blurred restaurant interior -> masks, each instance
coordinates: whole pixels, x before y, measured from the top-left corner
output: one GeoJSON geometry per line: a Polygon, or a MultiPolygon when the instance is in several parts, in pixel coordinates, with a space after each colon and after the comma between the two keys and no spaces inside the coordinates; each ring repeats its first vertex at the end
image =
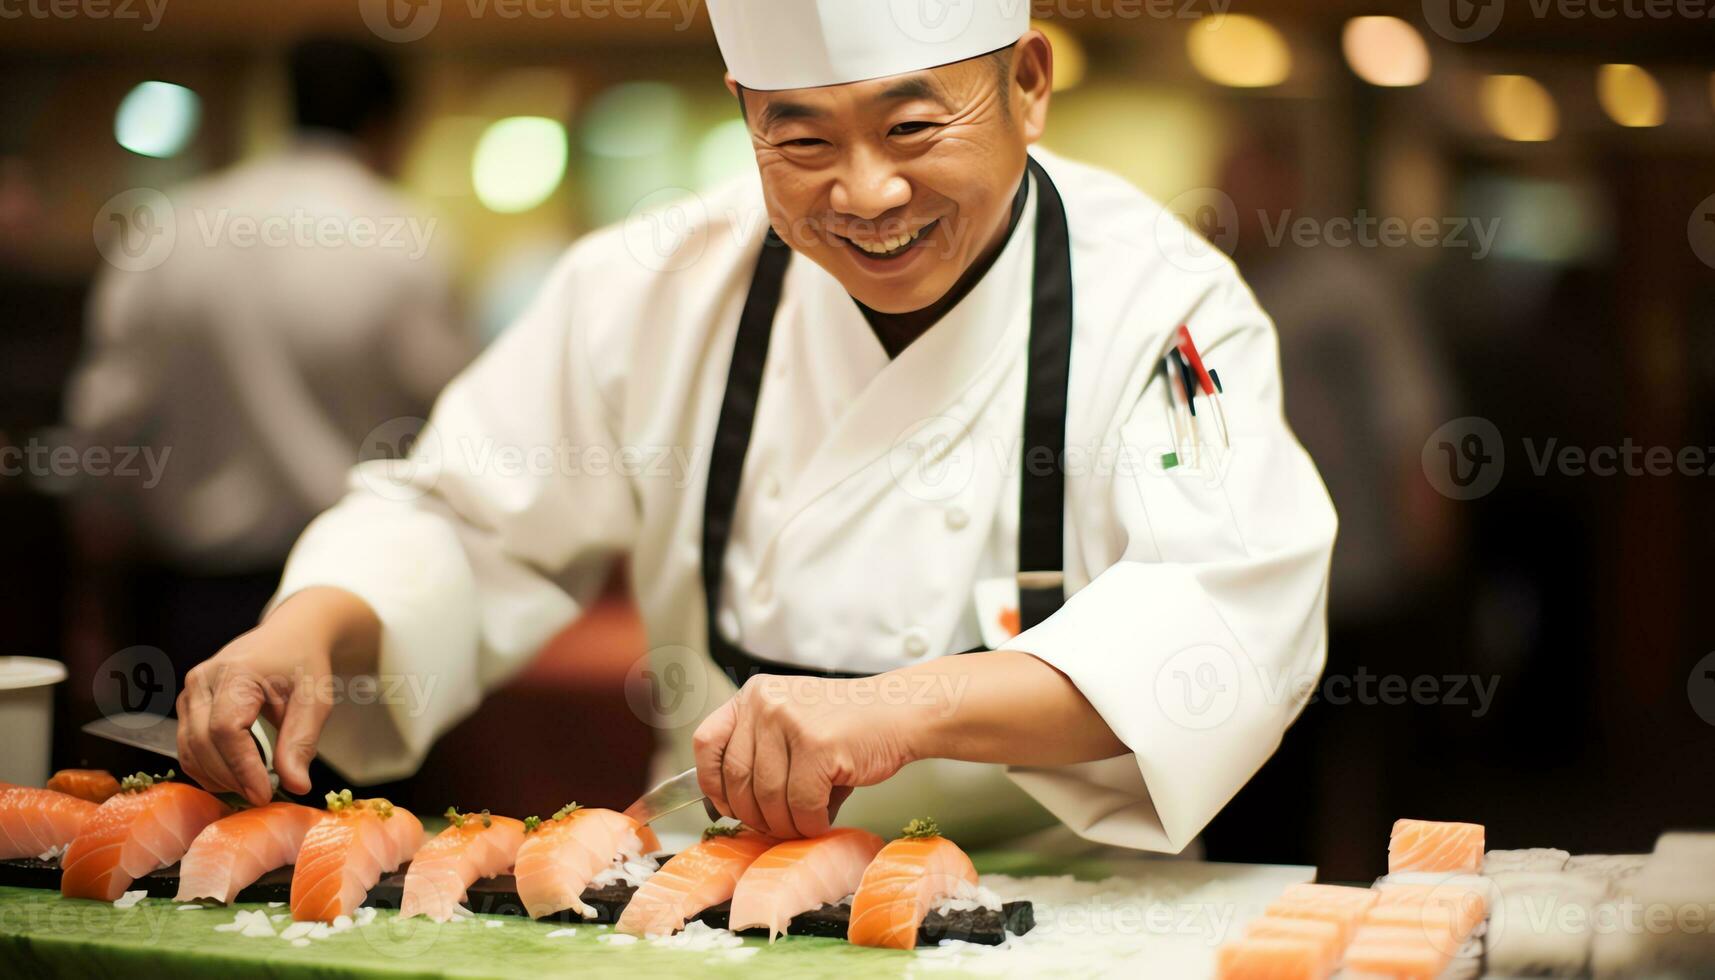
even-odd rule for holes
{"type": "MultiPolygon", "coordinates": [[[[1715,447],[1715,20],[1715,4],[1450,2],[1495,22],[1461,29],[1438,0],[1057,1],[1035,5],[1055,48],[1056,89],[1045,146],[1123,174],[1233,256],[1279,327],[1289,420],[1320,466],[1342,518],[1330,604],[1329,677],[1470,677],[1491,695],[1392,704],[1326,685],[1270,764],[1204,834],[1210,859],[1315,863],[1333,880],[1370,876],[1394,815],[1484,822],[1493,847],[1553,841],[1574,851],[1647,851],[1658,830],[1708,823],[1715,796],[1715,707],[1696,666],[1715,646],[1709,599],[1715,516],[1708,467],[1611,477],[1537,461],[1544,447],[1715,447]],[[1460,500],[1435,477],[1437,430],[1471,416],[1491,422],[1505,446],[1505,476],[1484,496],[1460,500]],[[1434,233],[1388,237],[1389,222],[1434,233]]],[[[17,2],[0,29],[0,446],[66,441],[68,387],[84,347],[103,202],[134,188],[171,188],[280,147],[290,136],[284,51],[311,31],[373,42],[398,62],[407,85],[397,183],[438,220],[473,348],[505,329],[570,241],[655,199],[755,170],[706,19],[693,2],[623,4],[427,0],[438,17],[423,37],[399,42],[365,26],[374,6],[353,0],[266,3],[199,0],[82,6],[17,2]]],[[[563,796],[621,805],[642,786],[650,734],[623,689],[647,642],[617,580],[603,604],[551,644],[537,664],[460,727],[396,799],[445,801],[448,788],[527,813],[563,796]],[[532,757],[467,752],[526,729],[534,740],[602,748],[532,757]]],[[[65,660],[54,764],[124,765],[119,752],[75,733],[95,713],[101,665],[126,648],[164,645],[148,614],[150,554],[72,478],[29,472],[0,477],[0,620],[7,624],[6,652],[65,660]]],[[[258,612],[235,596],[219,623],[258,612]]],[[[171,650],[176,665],[216,650],[171,650]]]]}

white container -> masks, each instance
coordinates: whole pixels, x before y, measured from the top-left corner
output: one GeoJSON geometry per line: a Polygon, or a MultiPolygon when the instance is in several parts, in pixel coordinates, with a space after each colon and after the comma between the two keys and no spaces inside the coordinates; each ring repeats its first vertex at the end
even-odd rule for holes
{"type": "Polygon", "coordinates": [[[53,705],[53,685],[64,681],[68,673],[61,663],[47,659],[0,655],[0,781],[26,786],[43,786],[49,776],[53,705]]]}

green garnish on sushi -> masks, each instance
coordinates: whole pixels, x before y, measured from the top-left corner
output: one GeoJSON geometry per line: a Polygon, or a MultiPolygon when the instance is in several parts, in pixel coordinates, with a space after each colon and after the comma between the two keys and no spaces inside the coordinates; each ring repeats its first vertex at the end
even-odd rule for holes
{"type": "Polygon", "coordinates": [[[157,783],[169,781],[176,777],[176,770],[170,769],[164,774],[151,775],[145,772],[138,772],[125,777],[121,781],[121,792],[130,793],[135,793],[144,791],[157,783]]]}
{"type": "Polygon", "coordinates": [[[736,835],[740,831],[741,827],[737,825],[721,826],[723,825],[712,825],[703,831],[702,836],[702,840],[707,840],[717,837],[731,837],[736,835]]]}
{"type": "Polygon", "coordinates": [[[921,839],[941,836],[938,824],[933,818],[924,817],[911,820],[905,826],[902,831],[902,837],[910,839],[921,839]]]}
{"type": "Polygon", "coordinates": [[[572,801],[558,811],[549,819],[554,820],[561,820],[578,810],[582,808],[581,804],[572,801]]]}

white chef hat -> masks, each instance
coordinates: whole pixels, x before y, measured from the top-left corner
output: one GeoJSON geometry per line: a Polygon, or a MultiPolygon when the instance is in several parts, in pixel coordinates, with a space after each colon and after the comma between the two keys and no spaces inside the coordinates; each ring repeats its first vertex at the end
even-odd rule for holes
{"type": "Polygon", "coordinates": [[[1031,0],[706,0],[711,19],[728,70],[743,87],[761,91],[834,85],[926,69],[974,57],[1012,44],[1028,30],[1031,0]]]}

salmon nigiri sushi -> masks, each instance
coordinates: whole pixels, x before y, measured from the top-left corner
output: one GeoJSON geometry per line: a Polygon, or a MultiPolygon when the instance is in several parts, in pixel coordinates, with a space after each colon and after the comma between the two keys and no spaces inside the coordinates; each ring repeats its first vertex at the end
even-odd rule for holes
{"type": "Polygon", "coordinates": [[[778,843],[774,839],[744,828],[712,827],[705,831],[701,841],[673,856],[639,888],[625,908],[615,927],[616,931],[641,937],[671,935],[684,927],[686,920],[710,907],[733,898],[739,879],[763,854],[778,843]]]}
{"type": "Polygon", "coordinates": [[[914,820],[905,827],[903,836],[885,845],[866,868],[852,903],[847,939],[854,945],[906,949],[914,949],[921,923],[935,904],[944,899],[965,897],[976,889],[979,877],[970,859],[957,845],[941,836],[934,820],[914,820]]]}
{"type": "Polygon", "coordinates": [[[288,802],[272,802],[261,807],[246,809],[216,821],[199,833],[181,861],[178,902],[208,898],[230,905],[239,893],[269,871],[295,863],[306,835],[321,819],[324,811],[288,802]]]}
{"type": "Polygon", "coordinates": [[[418,851],[407,870],[400,910],[401,919],[423,914],[438,923],[451,920],[466,897],[469,886],[478,879],[491,877],[511,870],[524,839],[525,823],[519,820],[486,812],[462,814],[450,807],[446,814],[450,825],[418,851]]]}
{"type": "Polygon", "coordinates": [[[1395,822],[1390,835],[1388,854],[1388,870],[1390,875],[1413,871],[1438,872],[1480,872],[1483,864],[1485,848],[1484,826],[1476,824],[1401,819],[1395,822]]]}
{"type": "Polygon", "coordinates": [[[56,772],[47,782],[46,788],[98,804],[104,802],[120,791],[120,783],[112,774],[103,770],[67,769],[56,772]]]}
{"type": "Polygon", "coordinates": [[[792,917],[840,901],[857,891],[867,869],[885,842],[875,834],[855,828],[835,828],[820,836],[783,842],[768,850],[741,876],[732,899],[729,926],[733,931],[763,927],[769,930],[770,941],[786,931],[792,917]]]}
{"type": "Polygon", "coordinates": [[[422,843],[423,828],[416,816],[384,799],[354,799],[350,789],[327,795],[327,810],[305,836],[294,867],[289,907],[294,921],[332,922],[340,916],[354,913],[383,874],[392,872],[414,855],[422,843]]]}
{"type": "Polygon", "coordinates": [[[540,918],[568,909],[586,918],[595,914],[580,898],[593,879],[617,865],[661,849],[653,830],[622,813],[602,808],[584,808],[573,802],[545,821],[529,817],[525,841],[518,850],[514,873],[517,893],[531,918],[540,918]]]}
{"type": "Polygon", "coordinates": [[[159,779],[141,773],[124,779],[121,792],[99,805],[69,846],[63,860],[61,888],[63,897],[116,901],[136,878],[180,860],[201,831],[227,813],[227,807],[206,791],[183,783],[170,781],[174,774],[170,771],[159,779]]]}
{"type": "Polygon", "coordinates": [[[60,853],[74,840],[98,807],[95,803],[52,790],[0,784],[0,859],[37,858],[47,859],[60,853]]]}

